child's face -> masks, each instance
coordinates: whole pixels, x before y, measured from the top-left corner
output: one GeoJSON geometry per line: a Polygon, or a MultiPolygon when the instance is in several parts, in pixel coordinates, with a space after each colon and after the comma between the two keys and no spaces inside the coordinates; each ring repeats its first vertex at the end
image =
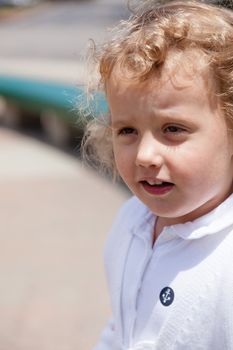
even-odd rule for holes
{"type": "Polygon", "coordinates": [[[111,125],[113,129],[113,147],[117,169],[122,178],[135,195],[150,208],[152,212],[164,219],[166,225],[191,221],[213,209],[227,197],[232,191],[233,157],[233,145],[227,130],[226,122],[219,108],[216,98],[211,98],[204,80],[200,74],[189,74],[180,70],[173,78],[169,79],[169,75],[163,72],[166,81],[159,85],[154,77],[144,83],[135,84],[117,79],[117,74],[113,73],[107,85],[107,93],[111,114],[111,125]]]}

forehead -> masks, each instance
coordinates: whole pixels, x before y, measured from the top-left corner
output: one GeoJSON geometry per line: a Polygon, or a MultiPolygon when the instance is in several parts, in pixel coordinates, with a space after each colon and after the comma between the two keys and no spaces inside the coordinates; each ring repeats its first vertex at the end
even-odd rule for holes
{"type": "Polygon", "coordinates": [[[136,82],[123,77],[117,68],[112,72],[111,76],[106,85],[107,97],[111,108],[119,108],[123,107],[119,103],[120,100],[127,104],[127,103],[131,103],[132,98],[137,103],[146,101],[152,105],[158,105],[158,108],[166,108],[178,101],[185,96],[185,104],[193,103],[194,101],[198,101],[199,105],[211,104],[214,109],[217,104],[217,99],[214,93],[214,89],[210,87],[210,82],[213,78],[207,73],[203,74],[202,70],[190,68],[185,69],[178,65],[165,65],[160,72],[156,72],[143,82],[136,82]]]}
{"type": "Polygon", "coordinates": [[[146,80],[142,81],[134,79],[134,72],[129,70],[123,66],[119,64],[114,67],[110,76],[106,82],[106,90],[109,95],[110,89],[115,91],[113,92],[120,95],[123,91],[134,90],[134,93],[142,91],[150,92],[151,90],[158,89],[162,89],[163,86],[169,87],[169,85],[183,90],[191,88],[195,91],[195,86],[203,85],[211,98],[213,97],[216,87],[212,72],[210,71],[206,56],[199,51],[192,49],[193,50],[177,51],[169,51],[164,63],[160,66],[152,69],[146,80]]]}

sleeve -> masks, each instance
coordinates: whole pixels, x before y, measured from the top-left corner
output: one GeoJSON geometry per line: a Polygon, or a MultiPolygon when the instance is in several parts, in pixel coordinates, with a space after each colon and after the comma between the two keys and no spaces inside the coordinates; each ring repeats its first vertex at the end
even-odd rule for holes
{"type": "Polygon", "coordinates": [[[98,342],[94,348],[91,350],[121,350],[120,347],[121,346],[118,346],[116,342],[115,331],[114,323],[112,319],[110,319],[107,324],[103,331],[98,342]]]}

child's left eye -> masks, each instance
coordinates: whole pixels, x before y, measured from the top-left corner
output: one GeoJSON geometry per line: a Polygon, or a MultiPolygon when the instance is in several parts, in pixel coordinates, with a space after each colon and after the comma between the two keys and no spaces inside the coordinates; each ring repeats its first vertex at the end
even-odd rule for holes
{"type": "Polygon", "coordinates": [[[174,125],[168,125],[170,126],[166,126],[163,130],[165,133],[169,133],[176,134],[185,132],[186,130],[182,127],[174,125]]]}

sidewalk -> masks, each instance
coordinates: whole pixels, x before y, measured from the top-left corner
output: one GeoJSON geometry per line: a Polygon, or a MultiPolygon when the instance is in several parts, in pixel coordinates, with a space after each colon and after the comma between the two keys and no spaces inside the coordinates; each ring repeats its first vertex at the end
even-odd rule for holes
{"type": "MultiPolygon", "coordinates": [[[[93,172],[84,168],[78,160],[37,140],[0,127],[0,207],[1,213],[0,278],[0,348],[6,350],[90,350],[96,341],[110,313],[109,302],[105,281],[102,255],[106,236],[118,209],[129,195],[127,192],[105,180],[93,172]]],[[[86,38],[94,34],[100,38],[106,30],[105,26],[111,25],[119,15],[122,7],[117,0],[101,0],[73,3],[69,6],[58,2],[56,6],[48,4],[42,6],[29,15],[0,23],[1,48],[0,61],[0,73],[69,83],[75,86],[85,81],[85,46],[86,38]]]]}
{"type": "Polygon", "coordinates": [[[109,305],[105,282],[102,257],[104,241],[113,219],[118,208],[128,196],[126,192],[87,170],[75,159],[47,145],[5,129],[0,129],[0,160],[1,164],[0,179],[1,240],[0,251],[0,274],[1,278],[0,295],[0,347],[5,350],[89,350],[98,338],[100,331],[109,315],[109,305]]]}
{"type": "Polygon", "coordinates": [[[86,1],[53,2],[55,3],[43,2],[33,10],[25,12],[25,16],[21,14],[5,21],[0,22],[1,51],[0,56],[0,73],[14,74],[69,82],[73,85],[85,81],[87,53],[90,39],[93,39],[98,44],[104,41],[109,34],[108,31],[113,26],[121,19],[126,16],[127,10],[127,0],[84,0],[86,1]]]}
{"type": "Polygon", "coordinates": [[[51,59],[22,58],[9,57],[5,58],[0,56],[0,74],[41,80],[58,82],[59,83],[66,83],[75,86],[84,84],[87,78],[86,67],[86,62],[79,60],[63,60],[55,61],[51,59]]]}

